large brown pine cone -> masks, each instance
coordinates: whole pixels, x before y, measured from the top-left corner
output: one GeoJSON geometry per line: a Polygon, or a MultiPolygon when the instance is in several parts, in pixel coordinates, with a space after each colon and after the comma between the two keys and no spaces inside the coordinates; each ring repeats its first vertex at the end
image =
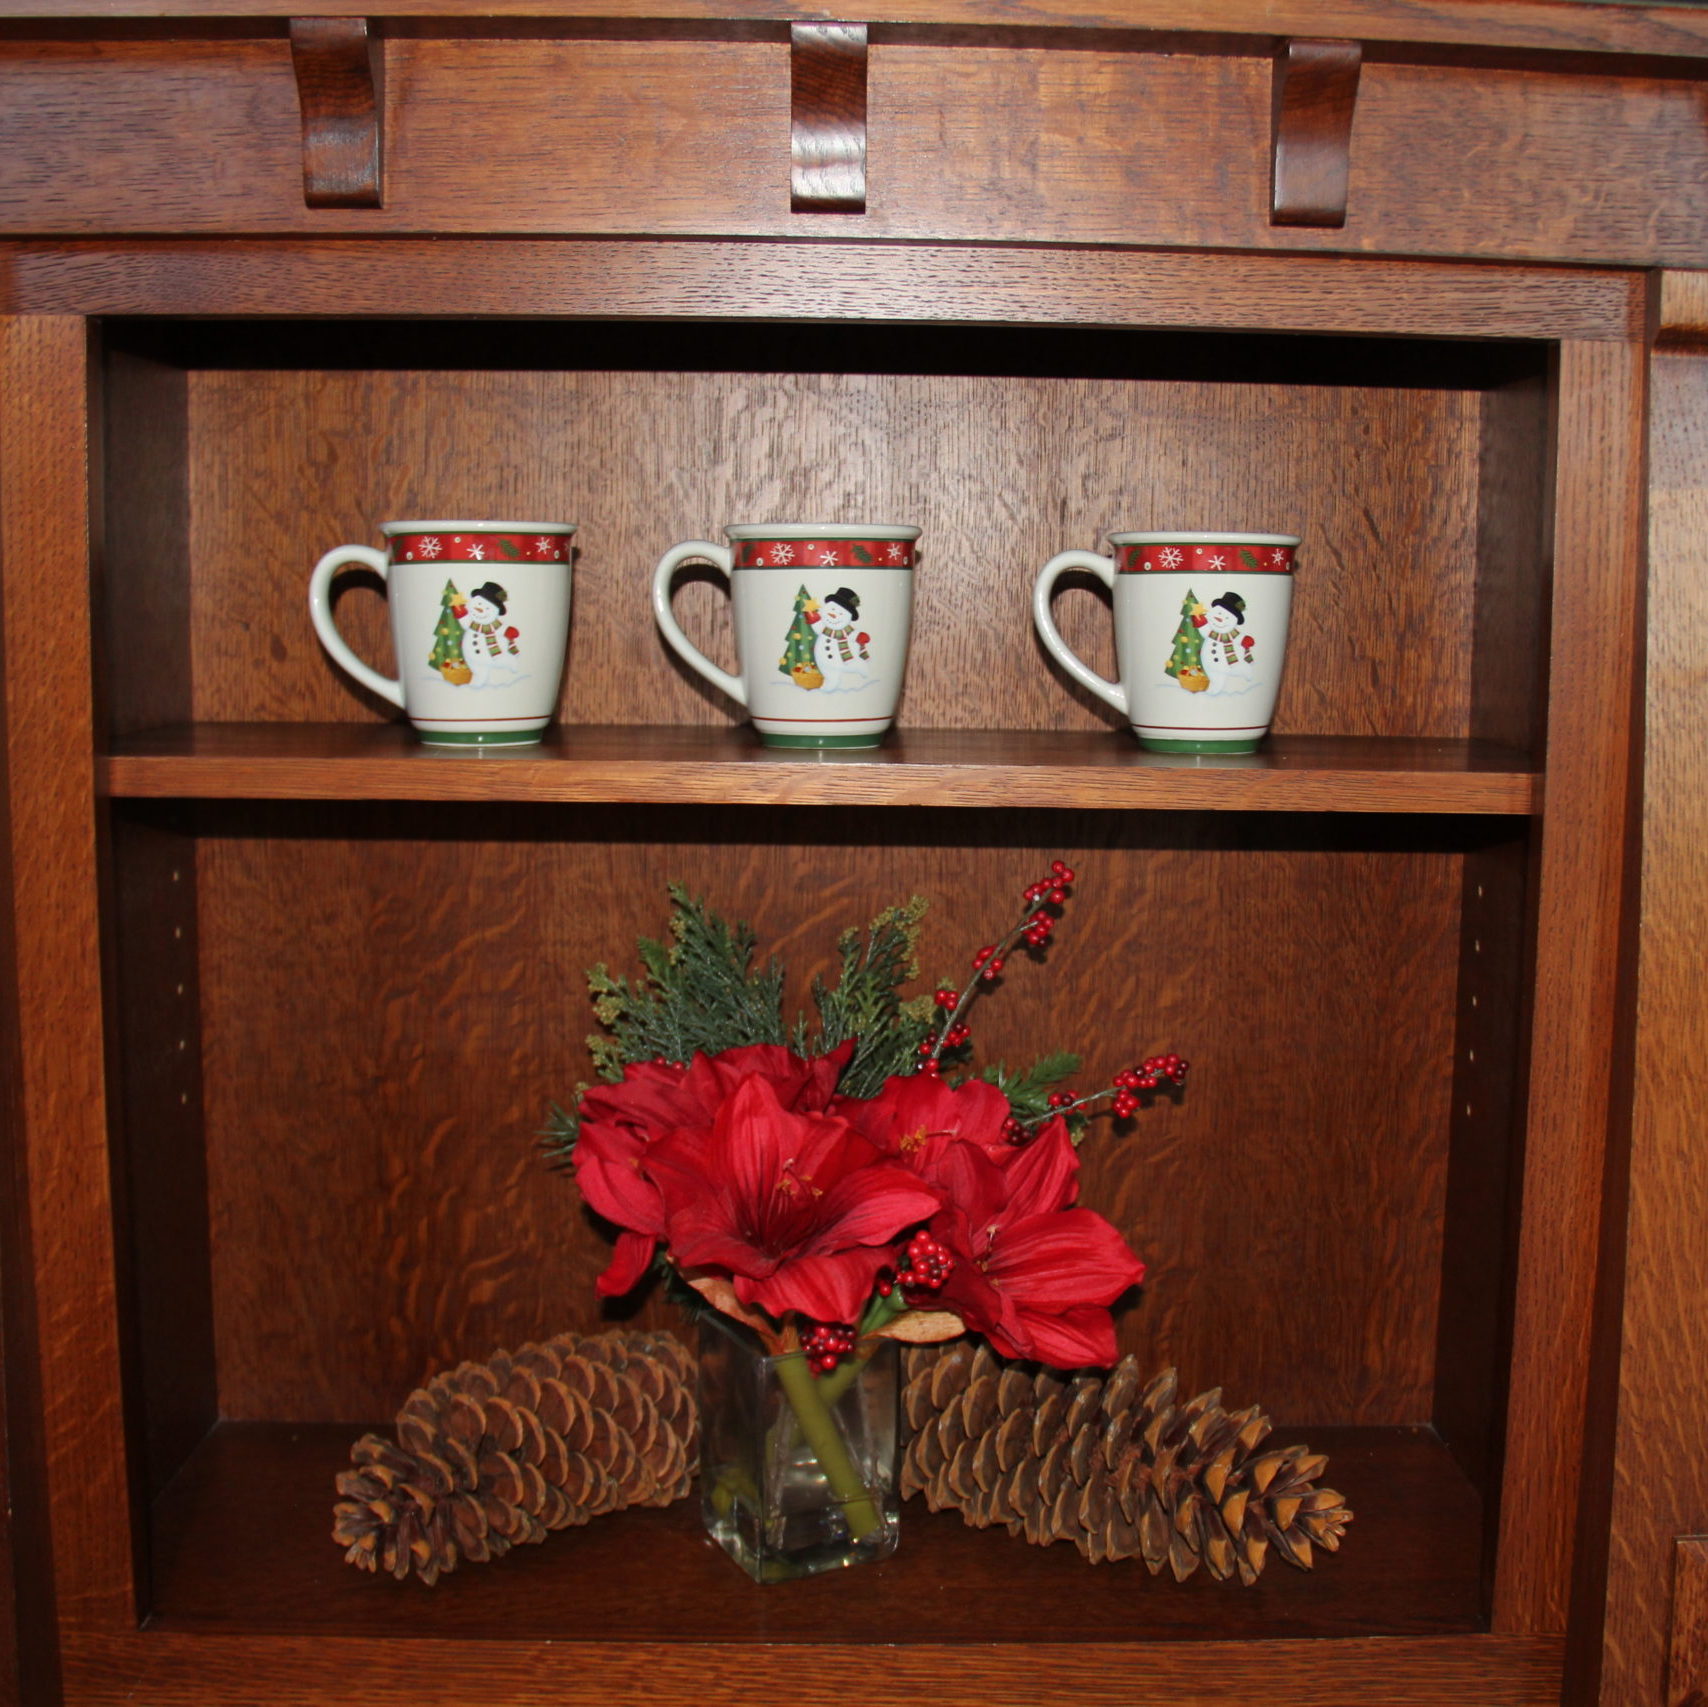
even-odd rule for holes
{"type": "Polygon", "coordinates": [[[698,1457],[695,1361],[688,1349],[668,1334],[611,1332],[595,1336],[562,1336],[440,1374],[410,1396],[397,1419],[397,1442],[369,1433],[352,1447],[353,1468],[338,1475],[333,1536],[352,1564],[404,1578],[414,1571],[429,1585],[463,1559],[482,1561],[624,1505],[666,1505],[688,1493],[698,1457]]]}
{"type": "Polygon", "coordinates": [[[903,1496],[923,1491],[931,1510],[956,1509],[975,1528],[1001,1523],[1037,1545],[1067,1538],[1091,1561],[1141,1557],[1154,1575],[1166,1565],[1182,1580],[1203,1564],[1219,1581],[1235,1573],[1249,1586],[1263,1569],[1271,1548],[1290,1564],[1309,1569],[1315,1545],[1335,1551],[1351,1515],[1338,1493],[1315,1485],[1328,1460],[1300,1445],[1258,1453],[1272,1425],[1256,1407],[1229,1413],[1217,1388],[1181,1403],[1172,1368],[1143,1385],[1135,1359],[1127,1356],[1109,1374],[1066,1377],[1033,1364],[1007,1362],[985,1346],[965,1340],[908,1349],[904,1369],[903,1415],[911,1434],[900,1471],[903,1496]]]}

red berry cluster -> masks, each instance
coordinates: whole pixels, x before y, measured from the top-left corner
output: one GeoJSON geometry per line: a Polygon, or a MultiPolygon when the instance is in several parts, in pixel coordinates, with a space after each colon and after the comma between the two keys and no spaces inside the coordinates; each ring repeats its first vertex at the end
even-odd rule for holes
{"type": "Polygon", "coordinates": [[[903,1252],[904,1266],[898,1278],[910,1303],[915,1301],[916,1295],[933,1294],[941,1290],[954,1271],[955,1261],[948,1248],[930,1234],[922,1230],[912,1236],[903,1252]]]}
{"type": "Polygon", "coordinates": [[[827,1374],[834,1370],[842,1359],[853,1352],[856,1341],[855,1330],[849,1325],[818,1323],[803,1338],[802,1347],[809,1367],[815,1375],[827,1374]]]}
{"type": "Polygon", "coordinates": [[[1019,934],[1030,947],[1041,948],[1047,943],[1057,919],[1044,906],[1060,909],[1068,898],[1068,886],[1075,880],[1075,872],[1059,859],[1051,862],[1050,876],[1030,885],[1023,894],[1026,903],[1037,908],[1027,918],[1019,934]]]}
{"type": "Polygon", "coordinates": [[[1113,1111],[1117,1118],[1127,1118],[1139,1108],[1139,1093],[1157,1090],[1165,1079],[1176,1085],[1183,1084],[1190,1064],[1175,1053],[1146,1058],[1140,1065],[1116,1074],[1114,1078],[1115,1093],[1113,1111]]]}

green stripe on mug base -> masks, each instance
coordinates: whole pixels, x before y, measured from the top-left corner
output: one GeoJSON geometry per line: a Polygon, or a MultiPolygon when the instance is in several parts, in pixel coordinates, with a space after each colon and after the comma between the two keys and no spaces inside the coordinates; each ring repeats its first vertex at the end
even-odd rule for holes
{"type": "Polygon", "coordinates": [[[542,730],[488,731],[431,731],[416,729],[417,738],[424,744],[466,747],[481,746],[539,744],[542,738],[542,730]]]}
{"type": "Polygon", "coordinates": [[[883,739],[884,732],[857,734],[777,734],[759,731],[759,737],[763,745],[774,748],[797,749],[869,749],[878,747],[883,739]]]}
{"type": "Polygon", "coordinates": [[[1139,744],[1148,751],[1178,754],[1231,755],[1256,753],[1262,737],[1243,737],[1226,740],[1161,738],[1138,735],[1139,744]]]}

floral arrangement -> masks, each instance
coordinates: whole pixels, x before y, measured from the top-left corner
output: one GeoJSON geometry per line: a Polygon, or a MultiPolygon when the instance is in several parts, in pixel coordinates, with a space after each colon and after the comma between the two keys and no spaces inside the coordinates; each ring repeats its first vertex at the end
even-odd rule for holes
{"type": "Polygon", "coordinates": [[[1016,953],[1043,956],[1076,876],[1059,860],[1025,889],[1021,916],[1002,938],[977,950],[966,980],[910,1002],[900,988],[918,974],[914,949],[924,904],[916,899],[841,939],[842,975],[834,987],[815,984],[816,1028],[803,1019],[786,1035],[781,1018],[782,971],[774,964],[755,972],[751,931],[725,923],[675,885],[670,945],[641,942],[646,975],[633,986],[599,966],[589,975],[596,1013],[611,1034],[589,1040],[606,1083],[580,1088],[573,1112],[555,1111],[548,1146],[571,1164],[585,1203],[617,1229],[614,1256],[597,1283],[602,1295],[624,1296],[657,1268],[748,1329],[773,1353],[802,1352],[814,1377],[826,1377],[885,1338],[928,1343],[976,1331],[1000,1354],[1067,1368],[1111,1364],[1117,1355],[1111,1305],[1144,1277],[1144,1265],[1109,1221],[1078,1202],[1078,1142],[1094,1109],[1127,1120],[1153,1093],[1183,1085],[1189,1064],[1174,1054],[1149,1057],[1085,1096],[1061,1087],[1079,1060],[1059,1053],[1016,1075],[1000,1065],[972,1071],[968,1011],[1016,953]]]}

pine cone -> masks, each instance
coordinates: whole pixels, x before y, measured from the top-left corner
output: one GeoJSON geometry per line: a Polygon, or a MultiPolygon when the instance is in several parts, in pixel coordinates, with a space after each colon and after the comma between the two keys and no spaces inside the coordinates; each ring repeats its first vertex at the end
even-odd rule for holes
{"type": "Polygon", "coordinates": [[[1167,1565],[1179,1581],[1203,1564],[1218,1581],[1237,1573],[1250,1586],[1264,1568],[1270,1548],[1292,1565],[1310,1569],[1315,1545],[1335,1551],[1351,1515],[1337,1492],[1314,1485],[1328,1461],[1299,1445],[1257,1454],[1272,1424],[1256,1407],[1228,1413],[1217,1388],[1178,1404],[1176,1371],[1165,1370],[1144,1387],[1131,1355],[1105,1376],[1064,1376],[1035,1365],[1005,1361],[985,1346],[965,1341],[907,1349],[902,1407],[910,1434],[899,1481],[903,1497],[923,1491],[931,1510],[958,1509],[971,1527],[1000,1524],[1038,1545],[1069,1538],[1092,1563],[1141,1556],[1153,1575],[1167,1565]]]}
{"type": "Polygon", "coordinates": [[[370,1433],[352,1447],[353,1468],[338,1475],[333,1536],[352,1564],[404,1578],[413,1570],[429,1585],[463,1559],[483,1561],[625,1505],[666,1505],[688,1493],[698,1454],[693,1355],[669,1334],[609,1332],[596,1336],[566,1335],[496,1356],[487,1364],[464,1363],[413,1393],[397,1417],[397,1443],[370,1433]]]}

